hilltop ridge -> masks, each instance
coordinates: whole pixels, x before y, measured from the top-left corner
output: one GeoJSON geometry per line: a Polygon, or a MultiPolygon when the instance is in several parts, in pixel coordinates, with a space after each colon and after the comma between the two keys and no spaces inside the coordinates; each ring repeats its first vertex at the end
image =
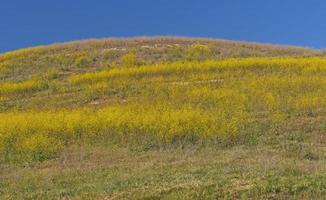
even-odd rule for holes
{"type": "Polygon", "coordinates": [[[213,39],[177,37],[137,37],[139,38],[113,39],[96,39],[77,41],[27,48],[0,54],[0,82],[11,80],[24,80],[39,73],[44,73],[50,69],[58,71],[61,74],[74,73],[97,70],[104,67],[118,66],[123,64],[123,56],[130,54],[134,54],[136,60],[136,65],[159,63],[164,63],[177,61],[192,60],[220,59],[234,57],[282,57],[293,56],[297,57],[316,56],[321,55],[320,51],[301,47],[263,44],[213,39]]]}

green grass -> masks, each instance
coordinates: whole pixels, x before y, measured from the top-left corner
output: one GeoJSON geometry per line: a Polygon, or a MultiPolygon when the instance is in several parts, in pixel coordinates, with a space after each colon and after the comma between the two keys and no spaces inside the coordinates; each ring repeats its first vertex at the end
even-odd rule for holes
{"type": "Polygon", "coordinates": [[[322,199],[325,195],[325,158],[319,159],[300,158],[296,155],[289,155],[282,149],[259,146],[252,147],[238,146],[225,149],[180,149],[149,151],[132,151],[121,148],[116,149],[78,148],[71,150],[58,160],[50,161],[19,167],[3,166],[1,176],[1,187],[0,192],[2,199],[58,199],[62,198],[83,199],[204,199],[300,199],[322,199]]]}

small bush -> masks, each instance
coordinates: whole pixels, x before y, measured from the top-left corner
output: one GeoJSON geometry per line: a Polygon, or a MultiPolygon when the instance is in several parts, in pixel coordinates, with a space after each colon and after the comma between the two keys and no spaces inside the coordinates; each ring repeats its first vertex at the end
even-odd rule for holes
{"type": "Polygon", "coordinates": [[[92,66],[92,61],[87,55],[83,55],[78,57],[75,59],[75,65],[80,68],[83,68],[90,67],[91,64],[92,66]]]}
{"type": "Polygon", "coordinates": [[[129,53],[125,55],[122,58],[122,62],[124,66],[131,67],[135,66],[137,63],[137,58],[135,54],[133,53],[129,53]]]}

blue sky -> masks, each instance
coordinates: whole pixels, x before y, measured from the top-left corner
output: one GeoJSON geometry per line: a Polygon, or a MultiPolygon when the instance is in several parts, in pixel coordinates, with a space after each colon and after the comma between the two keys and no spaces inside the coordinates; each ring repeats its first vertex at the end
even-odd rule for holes
{"type": "Polygon", "coordinates": [[[296,45],[317,48],[326,48],[326,1],[317,0],[200,0],[69,0],[0,0],[0,52],[26,47],[88,38],[121,37],[163,35],[208,37],[247,41],[296,45]]]}

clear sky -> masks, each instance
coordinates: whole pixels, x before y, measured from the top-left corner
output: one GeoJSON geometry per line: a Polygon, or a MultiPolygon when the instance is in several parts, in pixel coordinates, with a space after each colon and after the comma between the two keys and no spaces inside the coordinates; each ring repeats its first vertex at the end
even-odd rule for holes
{"type": "Polygon", "coordinates": [[[31,46],[48,44],[52,43],[90,38],[164,35],[185,36],[193,36],[273,43],[297,45],[316,48],[326,48],[326,0],[320,0],[0,0],[0,52],[31,46]]]}

